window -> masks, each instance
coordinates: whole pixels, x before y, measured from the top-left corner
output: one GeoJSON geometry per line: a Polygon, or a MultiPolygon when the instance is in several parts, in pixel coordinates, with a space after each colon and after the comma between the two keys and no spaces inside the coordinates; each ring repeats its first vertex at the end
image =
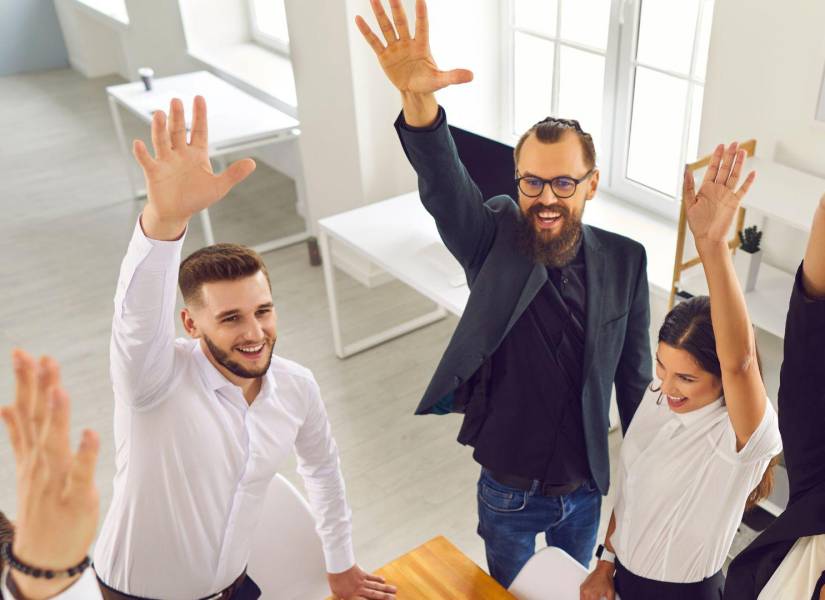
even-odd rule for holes
{"type": "Polygon", "coordinates": [[[249,0],[251,27],[253,39],[259,43],[284,54],[289,54],[289,38],[284,0],[249,0]]]}
{"type": "Polygon", "coordinates": [[[516,136],[547,115],[579,119],[584,130],[593,134],[599,158],[603,188],[621,197],[668,216],[677,215],[683,165],[696,157],[713,7],[712,0],[511,0],[508,24],[512,85],[508,86],[509,134],[516,136]]]}

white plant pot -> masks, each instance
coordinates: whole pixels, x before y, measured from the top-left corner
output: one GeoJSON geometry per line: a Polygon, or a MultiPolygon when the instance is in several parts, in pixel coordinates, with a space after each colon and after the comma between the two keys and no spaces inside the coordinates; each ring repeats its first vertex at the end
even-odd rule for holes
{"type": "Polygon", "coordinates": [[[737,277],[745,293],[753,291],[756,286],[758,274],[762,258],[762,250],[755,253],[747,253],[740,248],[735,252],[734,259],[734,264],[737,277]]]}

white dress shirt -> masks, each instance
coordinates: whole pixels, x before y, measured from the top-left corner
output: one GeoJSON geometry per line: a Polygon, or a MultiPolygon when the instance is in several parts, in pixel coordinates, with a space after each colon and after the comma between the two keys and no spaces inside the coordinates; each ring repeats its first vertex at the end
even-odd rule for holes
{"type": "MultiPolygon", "coordinates": [[[[52,600],[101,600],[102,597],[98,583],[92,568],[87,568],[78,580],[65,590],[56,596],[52,596],[52,600]]],[[[10,600],[13,598],[7,587],[7,578],[10,573],[10,568],[6,567],[0,578],[0,597],[10,600]]]]}
{"type": "Polygon", "coordinates": [[[758,600],[810,599],[815,591],[815,587],[825,568],[825,534],[799,538],[779,566],[758,596],[758,600]]]}
{"type": "Polygon", "coordinates": [[[632,573],[652,580],[681,583],[696,582],[713,575],[722,567],[743,514],[747,498],[760,481],[769,462],[782,449],[776,412],[768,400],[763,419],[744,447],[737,452],[735,434],[722,398],[700,409],[682,414],[671,411],[666,401],[657,406],[658,392],[647,391],[637,410],[621,446],[615,508],[616,528],[611,540],[619,561],[632,573]]]}
{"type": "MultiPolygon", "coordinates": [[[[183,240],[164,242],[147,239],[138,223],[122,264],[115,299],[110,358],[115,401],[114,430],[116,458],[113,498],[94,551],[94,565],[100,578],[111,587],[133,595],[174,600],[204,597],[228,587],[244,570],[268,485],[294,448],[315,517],[329,572],[343,572],[355,564],[351,538],[351,513],[346,501],[338,453],[316,382],[308,369],[274,356],[257,398],[248,406],[240,388],[228,381],[209,361],[196,340],[175,339],[174,325],[177,277],[183,240]]],[[[272,543],[291,543],[275,538],[272,543]]]]}

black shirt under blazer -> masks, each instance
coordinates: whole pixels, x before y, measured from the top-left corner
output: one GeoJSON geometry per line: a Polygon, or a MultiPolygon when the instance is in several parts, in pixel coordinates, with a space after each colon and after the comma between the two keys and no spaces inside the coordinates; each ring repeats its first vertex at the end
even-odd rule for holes
{"type": "MultiPolygon", "coordinates": [[[[465,407],[455,401],[455,392],[483,366],[548,279],[547,268],[533,263],[516,249],[516,222],[523,217],[519,207],[509,195],[496,196],[486,201],[460,161],[442,109],[434,127],[422,130],[408,128],[401,114],[395,124],[404,150],[419,178],[419,191],[424,207],[434,218],[443,242],[465,270],[470,292],[466,308],[417,409],[416,414],[465,412],[465,407]]],[[[583,226],[587,289],[587,307],[583,372],[582,408],[588,460],[595,481],[602,494],[607,494],[610,476],[608,451],[609,405],[614,382],[622,427],[625,431],[652,377],[649,331],[650,311],[644,247],[631,239],[593,227],[583,226]]]]}
{"type": "MultiPolygon", "coordinates": [[[[790,490],[789,502],[785,511],[760,535],[732,561],[728,571],[724,600],[755,600],[799,538],[825,534],[825,300],[812,300],[805,297],[799,267],[787,317],[784,344],[784,360],[781,368],[778,398],[778,418],[790,490]]],[[[812,597],[818,600],[825,578],[823,574],[812,597]]]]}

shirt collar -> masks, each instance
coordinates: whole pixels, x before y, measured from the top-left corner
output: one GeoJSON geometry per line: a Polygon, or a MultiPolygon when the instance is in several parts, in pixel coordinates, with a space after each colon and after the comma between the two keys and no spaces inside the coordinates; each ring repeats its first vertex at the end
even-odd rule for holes
{"type": "MultiPolygon", "coordinates": [[[[228,386],[241,389],[230,381],[216,368],[204,354],[199,340],[195,340],[195,346],[193,352],[200,371],[206,380],[208,387],[214,391],[228,386]]],[[[277,381],[269,368],[264,376],[261,389],[259,393],[259,397],[263,397],[274,392],[277,388],[277,381]]]]}
{"type": "Polygon", "coordinates": [[[716,411],[724,405],[724,398],[723,396],[703,407],[686,413],[679,413],[671,411],[672,414],[683,426],[688,427],[699,422],[716,411]]]}

